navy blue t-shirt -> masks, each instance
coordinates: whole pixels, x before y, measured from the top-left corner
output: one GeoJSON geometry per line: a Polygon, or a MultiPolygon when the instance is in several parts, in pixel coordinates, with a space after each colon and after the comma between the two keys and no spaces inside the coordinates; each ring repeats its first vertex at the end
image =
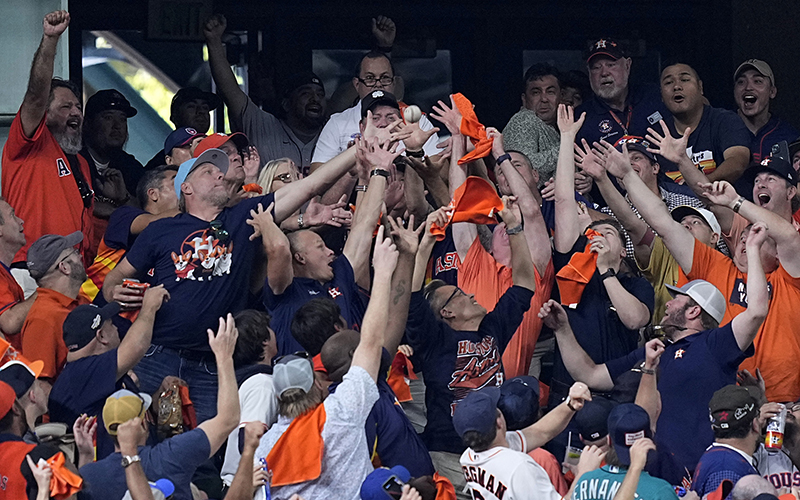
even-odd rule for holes
{"type": "MultiPolygon", "coordinates": [[[[154,446],[139,447],[142,468],[148,480],[153,481],[164,478],[169,479],[175,488],[173,500],[192,500],[190,482],[197,467],[208,459],[211,452],[209,441],[203,429],[197,428],[188,432],[172,437],[154,446]]],[[[95,500],[113,500],[122,499],[128,489],[125,477],[125,470],[121,465],[121,454],[116,452],[101,460],[86,465],[80,468],[80,473],[85,482],[83,493],[87,498],[95,500]]]]}
{"type": "MultiPolygon", "coordinates": [[[[750,147],[752,135],[737,114],[731,111],[705,105],[701,119],[696,129],[692,131],[687,144],[687,153],[695,164],[699,166],[707,175],[713,172],[724,160],[724,151],[735,146],[750,147]]],[[[672,180],[683,184],[683,179],[679,172],[677,165],[661,157],[659,161],[662,171],[672,180]]],[[[673,120],[668,120],[667,125],[673,137],[678,137],[673,120]]]]}
{"type": "Polygon", "coordinates": [[[671,121],[671,115],[662,101],[659,86],[652,84],[646,85],[631,85],[625,110],[613,110],[603,101],[596,96],[584,103],[575,110],[575,119],[586,111],[586,118],[576,137],[576,143],[580,144],[582,139],[586,139],[590,145],[603,139],[613,145],[625,135],[645,136],[649,127],[656,126],[656,130],[661,130],[658,126],[659,120],[671,121]]]}
{"type": "Polygon", "coordinates": [[[356,283],[353,269],[346,256],[340,255],[331,264],[334,276],[330,282],[321,285],[317,280],[309,278],[294,278],[292,282],[281,295],[274,295],[267,279],[263,291],[263,300],[265,308],[273,316],[270,325],[275,332],[278,345],[278,355],[290,354],[304,349],[291,334],[291,323],[295,314],[300,307],[312,299],[317,298],[330,298],[338,305],[349,327],[355,329],[359,329],[365,310],[365,306],[361,291],[356,283]]]}
{"type": "Polygon", "coordinates": [[[759,473],[753,466],[741,453],[724,446],[711,446],[702,456],[694,473],[691,489],[697,493],[701,498],[707,494],[716,490],[723,480],[728,479],[735,484],[742,476],[759,473]]]}
{"type": "Polygon", "coordinates": [[[444,239],[435,243],[429,260],[431,268],[431,279],[438,279],[443,281],[449,285],[458,286],[458,268],[460,260],[455,245],[452,235],[452,225],[447,226],[444,239]]]}
{"type": "MultiPolygon", "coordinates": [[[[752,141],[750,145],[750,149],[753,162],[758,163],[763,159],[770,156],[772,147],[781,141],[786,141],[789,145],[800,137],[800,133],[792,126],[773,115],[767,123],[758,130],[756,135],[751,134],[752,141]]],[[[791,162],[791,158],[787,159],[791,162]]]]}
{"type": "Polygon", "coordinates": [[[504,380],[501,355],[521,322],[524,314],[530,307],[533,292],[525,287],[513,286],[502,295],[493,311],[484,316],[477,331],[456,331],[435,317],[421,291],[412,293],[406,329],[407,338],[415,353],[415,358],[423,375],[426,388],[427,422],[422,438],[429,450],[461,453],[466,449],[452,424],[452,413],[457,403],[463,399],[471,392],[486,386],[501,386],[504,380]]]}
{"type": "MultiPolygon", "coordinates": [[[[739,348],[732,330],[732,324],[728,324],[722,327],[697,333],[679,340],[666,348],[660,359],[659,366],[658,388],[661,394],[662,408],[655,437],[660,462],[672,462],[674,466],[668,470],[693,471],[705,449],[713,442],[713,434],[709,421],[708,404],[714,392],[727,385],[736,384],[736,375],[739,365],[755,353],[752,344],[744,352],[739,348]],[[667,455],[662,452],[661,442],[673,452],[667,455]]],[[[615,379],[645,358],[643,347],[626,356],[606,363],[610,376],[615,379]]],[[[673,474],[658,475],[674,485],[680,484],[681,477],[673,474]]]]}
{"type": "MultiPolygon", "coordinates": [[[[578,342],[596,364],[600,364],[627,354],[637,348],[639,337],[639,331],[629,329],[621,322],[598,272],[596,271],[585,288],[580,301],[575,309],[566,308],[570,323],[578,342]]],[[[648,281],[644,278],[625,273],[616,275],[624,289],[646,306],[652,315],[654,305],[654,290],[648,281]]],[[[562,396],[566,396],[570,386],[575,382],[566,369],[557,346],[554,362],[551,390],[551,395],[560,402],[562,396]]],[[[568,253],[553,252],[553,261],[556,272],[567,265],[573,254],[584,251],[588,240],[585,235],[581,235],[568,253]]]]}
{"type": "Polygon", "coordinates": [[[186,213],[153,222],[142,232],[127,255],[128,262],[141,273],[154,268],[153,285],[164,285],[171,297],[156,314],[152,343],[170,348],[209,351],[206,329],[217,330],[219,318],[229,313],[235,313],[244,308],[248,297],[251,269],[257,246],[261,240],[249,241],[254,229],[246,224],[250,211],[260,204],[265,207],[274,201],[273,193],[264,196],[247,199],[230,208],[223,209],[216,219],[222,223],[221,230],[214,232],[209,222],[186,213]]]}
{"type": "Polygon", "coordinates": [[[109,248],[116,249],[129,249],[133,244],[137,235],[131,234],[131,226],[134,220],[139,216],[148,212],[135,207],[127,205],[123,205],[112,212],[103,239],[105,243],[109,248]]]}

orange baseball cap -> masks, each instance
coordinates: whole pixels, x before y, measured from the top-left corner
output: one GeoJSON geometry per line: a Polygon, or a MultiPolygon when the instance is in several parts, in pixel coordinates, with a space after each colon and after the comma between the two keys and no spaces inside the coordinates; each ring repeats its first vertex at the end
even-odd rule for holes
{"type": "Polygon", "coordinates": [[[237,148],[241,150],[245,148],[249,145],[249,141],[245,135],[241,132],[237,132],[229,135],[218,133],[210,135],[199,142],[194,150],[193,157],[197,157],[205,151],[209,149],[213,149],[218,148],[228,141],[233,141],[237,148]]]}
{"type": "Polygon", "coordinates": [[[463,184],[456,189],[453,199],[448,207],[448,223],[443,228],[433,223],[430,232],[437,236],[437,240],[441,241],[445,236],[446,227],[451,223],[462,222],[469,222],[477,224],[485,224],[496,223],[496,213],[503,209],[504,205],[492,185],[482,178],[470,175],[463,184]]]}

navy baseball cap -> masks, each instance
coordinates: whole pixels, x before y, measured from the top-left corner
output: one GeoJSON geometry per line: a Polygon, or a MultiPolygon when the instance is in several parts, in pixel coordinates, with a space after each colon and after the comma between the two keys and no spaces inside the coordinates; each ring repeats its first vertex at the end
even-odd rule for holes
{"type": "Polygon", "coordinates": [[[612,410],[616,406],[614,402],[606,398],[599,396],[593,396],[592,401],[585,401],[583,408],[575,416],[573,420],[578,429],[579,434],[584,440],[591,441],[595,441],[608,435],[608,418],[612,410]]]}
{"type": "Polygon", "coordinates": [[[181,88],[173,97],[170,110],[172,115],[174,115],[180,106],[196,99],[207,101],[210,110],[214,110],[218,108],[222,105],[222,101],[220,97],[213,93],[204,91],[196,87],[192,86],[181,88]]]}
{"type": "Polygon", "coordinates": [[[396,465],[390,469],[385,467],[377,468],[369,474],[362,484],[360,490],[360,496],[362,500],[385,500],[389,497],[383,487],[388,480],[394,476],[402,483],[408,483],[411,479],[410,473],[403,465],[396,465]]]}
{"type": "Polygon", "coordinates": [[[120,311],[120,304],[116,302],[110,302],[101,308],[92,304],[87,304],[81,305],[70,312],[64,321],[63,326],[63,339],[67,348],[70,352],[74,352],[88,345],[106,320],[110,319],[120,311]]]}
{"type": "Polygon", "coordinates": [[[185,181],[189,174],[202,164],[210,163],[216,166],[223,174],[227,173],[229,165],[229,159],[226,153],[219,149],[213,148],[205,151],[197,157],[189,159],[181,164],[174,180],[174,185],[177,196],[180,198],[181,192],[181,184],[185,181]]]}
{"type": "Polygon", "coordinates": [[[30,389],[34,382],[41,372],[44,366],[43,361],[35,361],[27,364],[18,359],[14,359],[7,362],[0,367],[0,381],[4,382],[12,387],[18,399],[22,397],[30,389]]]}
{"type": "Polygon", "coordinates": [[[623,465],[630,465],[630,448],[636,440],[643,438],[652,438],[650,419],[648,413],[641,407],[632,403],[626,403],[619,405],[610,412],[608,419],[608,430],[613,445],[618,457],[623,465]]]}
{"type": "Polygon", "coordinates": [[[615,144],[615,146],[618,151],[622,151],[623,144],[626,145],[629,151],[636,151],[641,153],[647,157],[650,160],[654,162],[659,162],[655,155],[646,149],[652,147],[652,144],[644,138],[637,136],[632,136],[626,135],[619,139],[615,144]]]}
{"type": "Polygon", "coordinates": [[[756,174],[764,172],[772,173],[784,179],[792,185],[797,184],[797,173],[794,169],[791,162],[777,156],[771,156],[763,159],[756,168],[756,174]]]}
{"type": "Polygon", "coordinates": [[[485,387],[477,391],[473,391],[465,398],[457,404],[452,418],[454,427],[459,436],[463,438],[465,433],[471,431],[475,431],[482,434],[488,434],[495,427],[496,417],[496,412],[501,393],[500,387],[493,386],[491,387],[485,387]]]}
{"type": "Polygon", "coordinates": [[[361,104],[361,114],[362,118],[366,117],[368,111],[372,111],[377,105],[384,105],[400,110],[398,102],[395,96],[392,94],[383,90],[374,90],[362,99],[361,104]]]}
{"type": "Polygon", "coordinates": [[[587,58],[587,63],[591,63],[591,60],[597,56],[604,56],[616,60],[627,56],[620,43],[610,38],[600,38],[591,44],[587,58]]]}
{"type": "Polygon", "coordinates": [[[131,118],[137,114],[137,111],[124,96],[122,93],[114,89],[99,90],[87,100],[84,111],[84,116],[88,118],[98,114],[103,111],[110,110],[118,110],[124,112],[127,118],[131,118]]]}
{"type": "Polygon", "coordinates": [[[507,425],[507,429],[511,431],[525,428],[536,422],[539,410],[539,381],[533,376],[518,376],[505,381],[499,390],[501,394],[497,406],[503,414],[507,425]]]}
{"type": "Polygon", "coordinates": [[[306,71],[292,74],[284,80],[282,88],[283,97],[288,97],[293,91],[305,85],[316,85],[320,87],[324,93],[325,89],[322,81],[314,72],[306,71]]]}
{"type": "Polygon", "coordinates": [[[192,140],[198,137],[205,137],[206,135],[202,133],[198,133],[194,128],[188,127],[183,127],[177,129],[168,135],[164,144],[164,153],[167,155],[171,155],[172,150],[176,147],[182,147],[190,144],[192,140]]]}

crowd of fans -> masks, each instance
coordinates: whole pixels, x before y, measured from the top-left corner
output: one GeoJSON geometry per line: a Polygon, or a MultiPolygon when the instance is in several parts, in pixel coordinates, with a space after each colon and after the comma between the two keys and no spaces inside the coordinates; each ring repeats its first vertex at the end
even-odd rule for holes
{"type": "Polygon", "coordinates": [[[175,129],[150,161],[126,153],[127,120],[138,112],[118,89],[99,90],[85,101],[75,83],[52,78],[56,46],[71,18],[58,10],[44,17],[42,41],[33,59],[28,87],[3,151],[0,239],[0,499],[365,499],[572,499],[579,500],[800,498],[800,371],[792,368],[800,350],[800,199],[797,195],[800,133],[769,111],[777,82],[766,61],[747,59],[732,75],[736,112],[712,106],[695,69],[683,63],[668,64],[655,84],[629,85],[632,61],[623,46],[609,37],[594,41],[586,54],[586,74],[537,63],[523,75],[520,109],[502,130],[484,126],[468,98],[457,92],[425,112],[401,101],[391,54],[397,27],[385,16],[372,21],[376,47],[362,57],[352,77],[351,105],[332,114],[321,79],[309,72],[284,78],[281,114],[266,112],[241,90],[224,54],[225,18],[216,14],[204,24],[211,71],[220,95],[189,87],[176,93],[170,114],[175,129]],[[210,112],[225,104],[234,132],[209,134],[210,112]]]}

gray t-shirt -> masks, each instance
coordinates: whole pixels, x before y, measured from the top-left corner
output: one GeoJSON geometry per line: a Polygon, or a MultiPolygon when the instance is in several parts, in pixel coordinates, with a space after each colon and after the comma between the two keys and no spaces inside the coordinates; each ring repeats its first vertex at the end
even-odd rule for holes
{"type": "MultiPolygon", "coordinates": [[[[325,498],[345,500],[359,500],[361,485],[369,473],[374,469],[370,461],[364,428],[368,416],[379,395],[376,383],[362,367],[352,366],[335,392],[324,401],[326,419],[322,432],[324,447],[320,476],[315,480],[297,484],[271,488],[272,500],[287,500],[295,493],[307,499],[325,498]]],[[[260,444],[255,453],[255,465],[262,458],[266,457],[293,420],[280,416],[278,420],[261,439],[260,444]]],[[[259,488],[253,500],[264,500],[264,493],[259,488]]]]}
{"type": "Polygon", "coordinates": [[[272,160],[287,157],[293,160],[299,168],[310,165],[313,153],[319,134],[311,141],[306,144],[294,134],[287,124],[283,122],[273,115],[260,109],[249,97],[241,117],[243,131],[250,141],[258,150],[263,165],[272,160]]]}

